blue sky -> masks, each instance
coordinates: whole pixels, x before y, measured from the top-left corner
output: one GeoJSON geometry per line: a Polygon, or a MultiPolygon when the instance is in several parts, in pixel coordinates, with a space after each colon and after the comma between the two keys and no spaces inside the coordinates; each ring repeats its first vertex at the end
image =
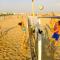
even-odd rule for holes
{"type": "MultiPolygon", "coordinates": [[[[32,12],[32,1],[30,0],[0,0],[0,11],[8,11],[21,12],[32,12]]],[[[36,13],[41,12],[48,12],[52,11],[56,12],[60,12],[60,7],[59,9],[60,5],[60,0],[35,0],[34,4],[35,2],[35,11],[36,13]],[[40,5],[43,5],[44,7],[44,9],[43,10],[39,10],[38,6],[40,5]]]]}

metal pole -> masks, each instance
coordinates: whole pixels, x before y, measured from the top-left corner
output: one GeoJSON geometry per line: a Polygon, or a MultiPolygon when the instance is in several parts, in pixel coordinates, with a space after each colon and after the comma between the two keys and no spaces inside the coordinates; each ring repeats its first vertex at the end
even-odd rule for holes
{"type": "Polygon", "coordinates": [[[29,37],[29,42],[31,53],[31,59],[33,60],[37,60],[33,57],[35,57],[34,49],[32,39],[32,33],[31,24],[29,20],[28,21],[28,25],[29,37]]]}
{"type": "Polygon", "coordinates": [[[34,10],[34,0],[32,0],[32,11],[33,17],[35,15],[34,10]]]}

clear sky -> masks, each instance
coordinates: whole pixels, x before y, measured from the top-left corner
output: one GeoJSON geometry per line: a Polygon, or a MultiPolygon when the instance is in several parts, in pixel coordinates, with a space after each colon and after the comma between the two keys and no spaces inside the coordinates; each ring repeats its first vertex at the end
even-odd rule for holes
{"type": "MultiPolygon", "coordinates": [[[[30,0],[0,0],[0,11],[8,11],[21,12],[32,12],[32,1],[30,0]]],[[[51,11],[60,12],[60,0],[35,0],[35,12],[50,12],[51,11]],[[40,5],[44,5],[44,9],[43,10],[39,10],[38,6],[40,5]]]]}

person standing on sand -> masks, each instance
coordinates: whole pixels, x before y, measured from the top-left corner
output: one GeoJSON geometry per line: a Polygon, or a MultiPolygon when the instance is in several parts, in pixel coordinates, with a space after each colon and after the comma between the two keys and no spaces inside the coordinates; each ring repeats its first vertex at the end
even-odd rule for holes
{"type": "Polygon", "coordinates": [[[53,39],[54,37],[55,41],[55,45],[59,44],[58,43],[59,38],[60,34],[60,21],[59,21],[55,23],[53,31],[54,32],[52,36],[53,39]]]}

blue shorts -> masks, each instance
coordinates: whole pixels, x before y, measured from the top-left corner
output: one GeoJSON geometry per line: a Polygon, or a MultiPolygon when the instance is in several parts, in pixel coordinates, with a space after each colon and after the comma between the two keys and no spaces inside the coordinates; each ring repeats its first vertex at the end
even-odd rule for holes
{"type": "Polygon", "coordinates": [[[54,37],[57,42],[59,38],[59,34],[55,33],[54,33],[52,37],[53,39],[54,37]]]}

